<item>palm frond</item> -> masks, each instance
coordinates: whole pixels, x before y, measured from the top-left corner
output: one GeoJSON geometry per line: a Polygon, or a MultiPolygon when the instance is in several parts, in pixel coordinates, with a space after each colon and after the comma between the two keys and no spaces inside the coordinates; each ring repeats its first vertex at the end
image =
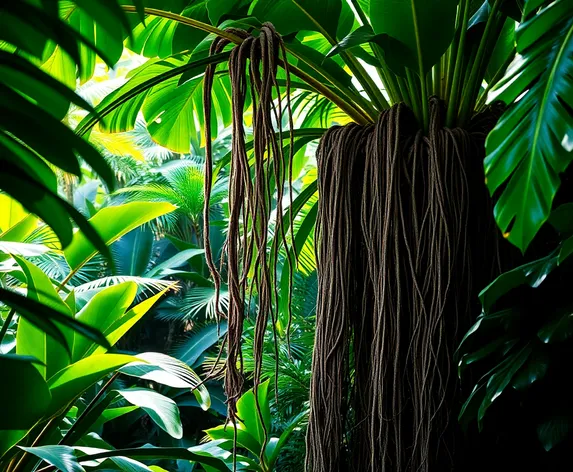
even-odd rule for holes
{"type": "Polygon", "coordinates": [[[154,294],[171,287],[176,290],[177,286],[177,282],[136,276],[120,275],[116,275],[114,276],[108,276],[89,281],[75,287],[75,292],[78,294],[99,290],[107,287],[125,282],[135,282],[142,292],[147,292],[154,294]]]}
{"type": "MultiPolygon", "coordinates": [[[[174,309],[158,315],[159,319],[167,321],[187,321],[195,319],[201,315],[209,319],[216,319],[216,313],[215,309],[216,293],[214,286],[201,287],[197,286],[190,289],[182,299],[173,302],[174,309]]],[[[228,311],[229,297],[228,291],[226,286],[222,286],[219,295],[219,309],[224,313],[228,311]]]]}

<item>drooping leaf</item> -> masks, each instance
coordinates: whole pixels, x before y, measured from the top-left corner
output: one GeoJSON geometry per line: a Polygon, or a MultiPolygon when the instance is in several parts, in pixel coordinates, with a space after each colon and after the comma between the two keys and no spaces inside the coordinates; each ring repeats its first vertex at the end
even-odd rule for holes
{"type": "Polygon", "coordinates": [[[49,379],[48,384],[52,396],[52,400],[48,410],[48,414],[55,414],[68,404],[75,399],[86,389],[95,383],[109,373],[114,371],[123,365],[139,360],[133,356],[118,354],[105,354],[103,355],[93,355],[72,364],[49,379]]]}
{"type": "Polygon", "coordinates": [[[547,352],[544,349],[536,348],[528,360],[518,372],[514,378],[512,384],[516,390],[523,390],[529,387],[530,385],[544,377],[549,367],[550,358],[547,352]]]}
{"type": "Polygon", "coordinates": [[[157,425],[175,439],[181,439],[183,435],[183,430],[178,407],[174,401],[152,390],[140,388],[133,388],[129,389],[116,391],[128,402],[145,410],[157,425]]]}
{"type": "Polygon", "coordinates": [[[541,10],[519,26],[516,33],[518,55],[507,71],[505,76],[490,93],[489,101],[501,100],[510,106],[487,138],[485,168],[487,186],[492,194],[501,189],[494,212],[499,227],[510,241],[524,252],[539,229],[549,216],[554,197],[560,184],[559,174],[565,170],[573,158],[572,150],[573,134],[573,82],[569,79],[573,71],[573,4],[566,0],[549,1],[545,0],[541,10]]]}
{"type": "Polygon", "coordinates": [[[485,396],[480,406],[477,414],[478,424],[481,428],[487,410],[494,400],[498,398],[512,381],[515,375],[528,359],[532,351],[532,347],[528,344],[523,347],[504,359],[501,364],[497,367],[495,373],[492,374],[487,384],[485,396]]]}
{"type": "Polygon", "coordinates": [[[173,355],[188,365],[193,366],[203,353],[216,344],[227,331],[227,322],[221,322],[221,325],[211,324],[205,326],[194,332],[173,351],[173,355]]]}
{"type": "Polygon", "coordinates": [[[571,418],[567,416],[554,416],[546,419],[539,424],[537,428],[537,435],[545,450],[549,451],[559,444],[569,436],[573,428],[573,424],[571,418]]]}
{"type": "Polygon", "coordinates": [[[72,447],[61,445],[50,445],[48,446],[25,447],[21,446],[21,449],[39,458],[63,472],[85,472],[85,469],[78,463],[72,447]]]}
{"type": "Polygon", "coordinates": [[[136,355],[137,357],[145,362],[136,362],[125,366],[120,369],[122,373],[176,388],[184,388],[191,389],[200,405],[204,410],[208,410],[211,403],[209,392],[203,384],[200,378],[188,365],[177,359],[164,354],[148,352],[136,355]]]}

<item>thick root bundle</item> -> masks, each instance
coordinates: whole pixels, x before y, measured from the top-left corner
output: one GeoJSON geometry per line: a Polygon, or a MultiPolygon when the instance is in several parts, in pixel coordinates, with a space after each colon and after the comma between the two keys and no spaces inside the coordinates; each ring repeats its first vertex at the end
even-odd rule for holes
{"type": "MultiPolygon", "coordinates": [[[[227,30],[244,40],[233,48],[229,61],[229,71],[232,88],[232,151],[229,180],[229,227],[221,260],[225,261],[229,296],[226,370],[225,375],[225,390],[228,401],[229,418],[233,423],[236,418],[236,403],[243,391],[243,382],[241,342],[244,321],[253,293],[257,294],[257,308],[254,349],[255,364],[254,381],[256,387],[260,380],[263,341],[268,322],[271,317],[274,331],[278,293],[275,289],[278,245],[274,244],[272,252],[267,251],[273,199],[276,199],[276,214],[280,216],[283,212],[282,204],[285,186],[292,181],[292,156],[285,156],[282,145],[281,122],[283,111],[287,112],[291,134],[291,150],[292,146],[292,123],[288,85],[288,69],[283,41],[271,24],[264,24],[257,38],[242,30],[234,29],[227,30]],[[243,114],[248,97],[252,100],[253,157],[247,155],[243,114]],[[277,68],[281,54],[287,75],[286,106],[284,111],[277,79],[277,68]]],[[[221,283],[221,273],[214,264],[209,238],[209,200],[212,183],[211,117],[214,65],[206,69],[204,94],[206,146],[204,237],[207,262],[218,294],[221,283]]],[[[287,229],[279,216],[274,223],[274,231],[286,246],[287,229]]],[[[212,44],[210,54],[220,53],[229,41],[218,37],[212,44]]]]}
{"type": "MultiPolygon", "coordinates": [[[[317,153],[319,184],[319,215],[317,223],[317,253],[319,293],[311,395],[311,410],[307,440],[307,471],[314,472],[357,471],[442,471],[452,469],[455,430],[456,384],[453,369],[453,351],[457,344],[458,325],[468,326],[471,295],[470,266],[473,248],[469,236],[475,229],[474,206],[484,213],[483,180],[476,171],[482,158],[483,134],[442,128],[442,109],[438,100],[432,98],[430,128],[426,136],[418,130],[411,112],[402,104],[383,112],[375,125],[362,127],[354,124],[329,130],[322,140],[317,153]],[[470,184],[468,174],[473,176],[476,192],[470,184]],[[470,204],[470,196],[480,202],[470,204]]],[[[484,241],[474,246],[483,251],[484,241]]]]}

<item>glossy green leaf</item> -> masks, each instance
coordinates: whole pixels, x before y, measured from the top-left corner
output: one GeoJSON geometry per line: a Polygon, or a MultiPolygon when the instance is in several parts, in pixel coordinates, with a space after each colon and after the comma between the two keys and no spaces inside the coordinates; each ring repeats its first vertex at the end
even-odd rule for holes
{"type": "Polygon", "coordinates": [[[485,414],[490,405],[498,398],[512,381],[515,375],[528,359],[532,351],[531,345],[526,345],[509,356],[504,359],[497,367],[491,376],[487,384],[485,396],[479,408],[477,416],[478,420],[478,424],[481,428],[485,414]]]}
{"type": "Polygon", "coordinates": [[[370,2],[370,19],[375,33],[388,35],[406,46],[408,54],[404,56],[404,51],[389,49],[384,51],[387,59],[424,74],[435,64],[446,50],[453,39],[457,4],[457,0],[435,0],[431,2],[424,0],[379,0],[370,2]]]}
{"type": "Polygon", "coordinates": [[[173,351],[173,355],[188,365],[193,366],[202,355],[219,341],[227,332],[227,323],[223,321],[218,327],[217,324],[210,324],[203,327],[194,332],[173,351]]]}
{"type": "MultiPolygon", "coordinates": [[[[504,65],[506,65],[508,60],[515,56],[516,51],[515,38],[515,34],[516,22],[508,18],[505,22],[500,35],[496,43],[495,47],[490,56],[485,76],[486,81],[489,83],[499,72],[503,74],[505,71],[501,70],[504,65]]],[[[497,77],[501,77],[498,74],[497,77]]]]}
{"type": "Polygon", "coordinates": [[[241,420],[245,428],[255,439],[261,446],[265,443],[265,428],[268,435],[271,430],[271,416],[268,395],[269,379],[259,385],[257,391],[257,400],[255,400],[255,396],[253,388],[241,396],[237,403],[237,415],[241,420]],[[259,405],[262,418],[259,415],[259,411],[257,404],[259,405]]]}
{"type": "Polygon", "coordinates": [[[48,445],[50,446],[20,447],[25,451],[34,455],[63,472],[85,472],[85,470],[77,461],[72,447],[60,445],[48,445]]]}
{"type": "Polygon", "coordinates": [[[86,389],[98,381],[106,375],[131,362],[138,361],[136,357],[118,354],[105,354],[103,355],[93,355],[79,361],[69,366],[51,378],[48,383],[52,396],[52,400],[48,412],[49,415],[55,414],[79,396],[86,389]]]}
{"type": "Polygon", "coordinates": [[[140,276],[145,273],[151,260],[154,240],[153,232],[148,228],[142,228],[141,227],[133,230],[123,236],[112,245],[111,250],[114,261],[117,274],[125,275],[140,276]]]}
{"type": "Polygon", "coordinates": [[[461,379],[461,375],[466,367],[475,362],[483,359],[494,353],[507,344],[514,345],[516,341],[509,336],[503,336],[492,341],[474,352],[464,354],[461,358],[458,364],[458,375],[461,379]]]}
{"type": "Polygon", "coordinates": [[[23,318],[32,323],[37,327],[45,331],[53,337],[60,340],[63,345],[67,344],[65,338],[61,332],[56,326],[56,322],[69,328],[91,339],[100,345],[109,348],[109,344],[101,332],[76,320],[65,313],[54,309],[33,299],[28,298],[12,291],[0,288],[0,300],[8,306],[12,308],[23,318]]]}
{"type": "Polygon", "coordinates": [[[273,440],[277,438],[272,438],[265,450],[265,455],[267,459],[268,468],[272,470],[275,465],[281,451],[284,446],[290,438],[293,432],[299,428],[303,420],[308,414],[305,410],[291,420],[289,425],[287,427],[281,434],[277,441],[273,440]]]}
{"type": "Polygon", "coordinates": [[[149,380],[175,388],[184,388],[191,389],[203,410],[209,410],[211,403],[209,393],[199,377],[188,365],[177,359],[164,354],[150,352],[138,354],[137,357],[145,362],[137,362],[124,366],[119,370],[124,374],[137,377],[145,380],[149,380]]]}
{"type": "Polygon", "coordinates": [[[133,388],[129,389],[116,391],[128,402],[145,410],[148,414],[158,426],[174,438],[179,439],[183,437],[183,430],[178,407],[174,401],[152,390],[140,388],[133,388]]]}
{"type": "MultiPolygon", "coordinates": [[[[123,316],[115,321],[105,330],[104,334],[110,346],[114,345],[139,321],[168,290],[173,287],[169,287],[164,289],[160,292],[153,296],[136,305],[132,308],[123,316]]],[[[102,354],[107,351],[106,347],[100,345],[88,353],[93,354],[102,354]]]]}
{"type": "MultiPolygon", "coordinates": [[[[268,21],[272,23],[283,36],[297,31],[304,30],[321,32],[325,32],[332,38],[337,39],[338,25],[342,10],[342,0],[259,0],[255,5],[252,14],[262,22],[268,21]]],[[[349,31],[344,31],[340,33],[345,36],[349,31]]]]}
{"type": "Polygon", "coordinates": [[[573,422],[569,416],[556,416],[555,417],[547,418],[538,425],[537,430],[537,435],[545,450],[549,451],[569,437],[573,428],[573,422]]]}
{"type": "Polygon", "coordinates": [[[209,64],[215,64],[228,59],[230,53],[226,52],[184,64],[179,56],[145,65],[123,86],[110,94],[96,107],[97,115],[91,114],[84,118],[75,131],[81,136],[85,134],[104,117],[103,126],[107,131],[116,132],[133,129],[137,115],[149,92],[152,88],[174,77],[179,76],[189,70],[203,70],[209,64]]]}
{"type": "MultiPolygon", "coordinates": [[[[42,418],[51,401],[51,394],[45,381],[37,368],[39,363],[37,359],[26,356],[8,355],[0,355],[0,372],[4,380],[0,393],[0,403],[3,407],[0,417],[0,430],[26,430],[34,426],[36,422],[42,418]]],[[[0,444],[4,442],[0,438],[0,444]]]]}
{"type": "MultiPolygon", "coordinates": [[[[85,462],[86,467],[95,465],[94,463],[98,464],[97,470],[117,470],[125,472],[149,472],[152,470],[144,464],[128,457],[116,456],[118,457],[112,457],[105,459],[101,459],[89,462],[85,462]]],[[[103,449],[91,447],[79,446],[73,447],[79,452],[90,455],[107,452],[110,449],[103,449]]],[[[80,456],[77,461],[83,462],[80,456]]]]}
{"type": "MultiPolygon", "coordinates": [[[[76,316],[76,319],[88,325],[98,329],[105,334],[125,313],[134,300],[137,293],[137,285],[132,282],[127,282],[117,285],[111,286],[97,293],[82,309],[76,316]]],[[[90,352],[96,349],[96,345],[89,340],[75,335],[73,344],[72,361],[76,362],[84,357],[90,352]]]]}
{"type": "Polygon", "coordinates": [[[547,352],[541,348],[536,348],[527,361],[514,377],[512,384],[516,390],[525,390],[532,384],[543,378],[547,372],[550,362],[550,358],[547,352]]]}
{"type": "MultiPolygon", "coordinates": [[[[44,331],[38,328],[25,318],[18,323],[16,353],[20,355],[34,356],[43,364],[37,366],[44,378],[49,378],[70,363],[70,354],[74,335],[73,331],[65,326],[56,323],[56,327],[62,334],[65,339],[65,345],[61,345],[61,339],[54,339],[44,331]]],[[[27,296],[32,299],[62,313],[64,316],[72,318],[70,310],[57,293],[51,281],[40,269],[30,262],[17,256],[13,256],[25,273],[27,280],[27,296]]]]}
{"type": "Polygon", "coordinates": [[[573,140],[573,82],[569,79],[573,71],[573,4],[566,0],[559,0],[552,2],[546,1],[541,11],[519,26],[516,33],[518,55],[507,71],[505,76],[490,93],[489,101],[501,100],[510,106],[486,140],[487,156],[485,161],[486,183],[492,195],[500,190],[494,212],[497,224],[510,241],[524,252],[539,229],[549,216],[554,197],[560,184],[559,174],[565,170],[573,158],[570,144],[573,140]]]}
{"type": "MultiPolygon", "coordinates": [[[[155,17],[149,17],[145,24],[141,23],[133,29],[133,39],[128,42],[128,47],[132,50],[147,57],[158,57],[162,58],[185,51],[191,50],[207,36],[206,32],[177,22],[167,18],[155,17]]],[[[205,23],[209,23],[209,19],[207,9],[208,4],[206,0],[198,0],[193,2],[180,13],[182,17],[188,17],[205,23]]]]}
{"type": "Polygon", "coordinates": [[[217,471],[224,472],[230,471],[226,464],[230,456],[232,466],[232,455],[228,450],[223,459],[209,453],[213,446],[203,445],[192,447],[188,449],[184,448],[176,448],[142,447],[138,448],[111,450],[90,455],[82,456],[80,459],[81,463],[100,459],[119,456],[145,460],[160,459],[179,459],[198,462],[205,464],[217,471]]]}
{"type": "MultiPolygon", "coordinates": [[[[133,202],[116,206],[103,208],[96,215],[88,220],[108,246],[125,234],[135,228],[175,209],[171,204],[159,202],[133,202]]],[[[96,249],[83,233],[77,232],[74,236],[72,242],[64,251],[65,256],[72,270],[76,270],[92,258],[97,253],[96,249]]]]}
{"type": "Polygon", "coordinates": [[[204,249],[188,249],[181,251],[174,256],[152,268],[151,270],[147,272],[146,277],[152,277],[159,276],[163,270],[176,268],[181,266],[191,259],[197,256],[204,254],[204,249]]]}
{"type": "Polygon", "coordinates": [[[213,25],[218,25],[222,17],[231,14],[234,16],[242,13],[246,13],[251,2],[251,0],[207,0],[206,4],[209,17],[210,20],[213,25]]]}
{"type": "Polygon", "coordinates": [[[523,265],[504,273],[499,276],[482,291],[479,296],[485,312],[488,312],[497,300],[512,289],[521,285],[526,284],[534,288],[538,287],[545,279],[557,266],[557,258],[555,252],[548,256],[533,262],[523,265]]]}
{"type": "Polygon", "coordinates": [[[568,306],[558,310],[557,315],[540,329],[537,334],[540,340],[546,344],[563,342],[573,336],[573,306],[568,306]]]}
{"type": "MultiPolygon", "coordinates": [[[[68,110],[69,104],[73,103],[86,110],[93,111],[91,106],[71,89],[20,56],[0,50],[0,74],[4,83],[19,91],[30,98],[48,112],[52,114],[58,119],[62,119],[68,110]]],[[[75,67],[74,69],[74,86],[75,84],[75,67]]]]}
{"type": "Polygon", "coordinates": [[[236,430],[237,442],[238,446],[248,450],[256,457],[260,456],[262,446],[250,433],[243,424],[239,423],[236,427],[233,424],[221,425],[204,431],[211,440],[216,440],[225,439],[233,442],[235,436],[235,428],[236,430]]]}

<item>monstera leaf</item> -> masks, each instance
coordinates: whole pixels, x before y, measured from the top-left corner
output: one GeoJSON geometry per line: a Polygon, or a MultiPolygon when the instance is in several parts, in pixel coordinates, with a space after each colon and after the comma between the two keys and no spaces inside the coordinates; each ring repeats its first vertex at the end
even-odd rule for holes
{"type": "Polygon", "coordinates": [[[516,33],[518,55],[507,71],[506,75],[495,87],[489,97],[489,101],[501,100],[510,106],[487,139],[487,156],[485,162],[486,183],[492,194],[500,191],[495,208],[495,218],[504,235],[524,252],[539,229],[549,216],[553,200],[560,184],[559,173],[563,172],[573,159],[573,70],[573,3],[568,0],[542,1],[528,1],[525,15],[533,13],[531,9],[543,5],[531,18],[521,24],[516,33]]]}

